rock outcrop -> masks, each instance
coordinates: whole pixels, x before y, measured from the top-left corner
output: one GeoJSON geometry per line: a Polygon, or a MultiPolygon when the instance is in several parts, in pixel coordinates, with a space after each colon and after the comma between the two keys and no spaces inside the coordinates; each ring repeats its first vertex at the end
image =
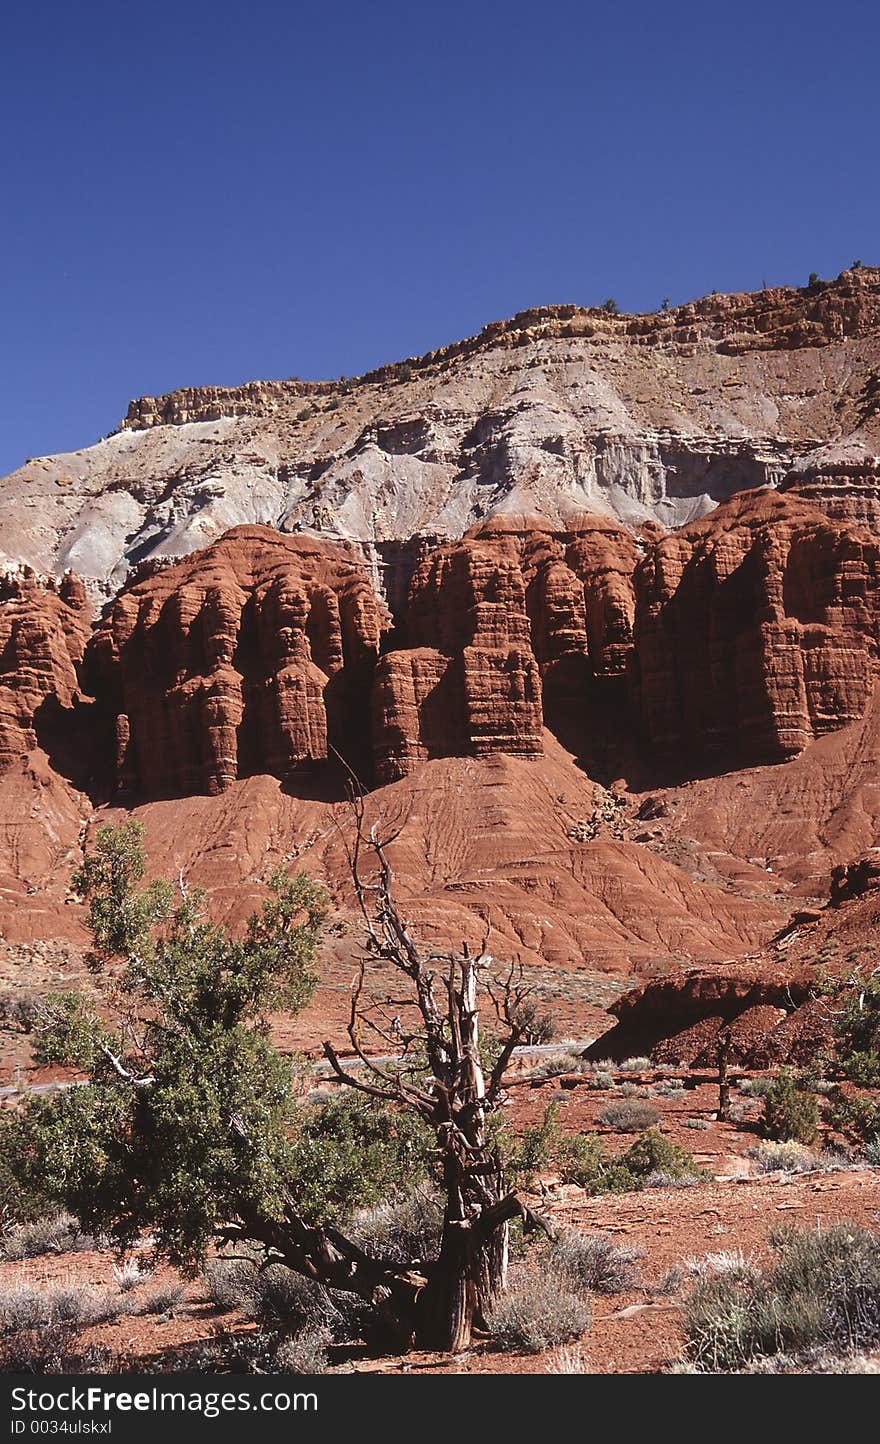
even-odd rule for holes
{"type": "Polygon", "coordinates": [[[340,549],[254,527],[233,529],[218,543],[189,561],[157,571],[119,595],[90,647],[90,673],[95,691],[115,715],[117,783],[123,788],[147,796],[219,792],[238,779],[261,771],[284,779],[325,760],[334,744],[356,757],[364,723],[358,709],[369,692],[384,615],[360,565],[340,549]]]}
{"type": "Polygon", "coordinates": [[[575,339],[624,339],[638,346],[704,346],[725,354],[739,355],[756,350],[817,348],[870,333],[880,322],[880,299],[877,269],[862,267],[842,274],[836,282],[818,282],[804,289],[777,287],[750,294],[714,295],[658,312],[634,315],[566,304],[534,308],[485,326],[479,334],[400,363],[383,366],[343,383],[259,382],[237,387],[198,387],[182,389],[157,398],[145,397],[132,401],[122,427],[135,429],[245,415],[268,416],[283,403],[302,396],[344,393],[353,386],[408,381],[414,373],[434,372],[459,359],[501,348],[514,349],[544,341],[575,339]]]}
{"type": "Polygon", "coordinates": [[[880,451],[880,270],[865,267],[809,287],[710,297],[648,315],[620,315],[568,305],[526,311],[453,345],[343,382],[257,381],[241,387],[201,386],[133,402],[123,428],[90,448],[60,456],[32,459],[0,483],[6,554],[46,572],[76,571],[102,603],[117,592],[129,572],[144,559],[176,559],[207,546],[235,524],[261,524],[358,544],[381,584],[400,585],[400,557],[424,540],[454,542],[490,518],[535,515],[564,532],[586,511],[637,528],[650,521],[672,528],[698,519],[740,490],[800,482],[838,519],[877,522],[871,464],[880,451]],[[837,464],[866,464],[844,481],[849,493],[842,512],[837,464]]]}
{"type": "Polygon", "coordinates": [[[837,459],[820,456],[801,468],[791,472],[780,485],[780,491],[800,497],[815,505],[834,521],[866,529],[880,535],[880,457],[869,454],[837,459]]]}
{"type": "Polygon", "coordinates": [[[360,553],[261,527],[233,529],[209,549],[171,567],[143,566],[144,575],[120,594],[88,649],[87,686],[115,720],[117,785],[142,795],[214,792],[258,771],[283,778],[327,760],[336,747],[367,784],[396,782],[433,757],[541,756],[545,728],[601,774],[603,757],[642,756],[650,766],[663,757],[682,771],[785,758],[803,750],[810,740],[861,716],[874,686],[880,625],[880,541],[848,525],[836,524],[798,497],[762,492],[739,496],[704,521],[667,536],[645,528],[638,536],[605,519],[582,514],[563,530],[536,518],[493,518],[454,543],[412,549],[413,573],[392,617],[382,603],[360,553]]]}
{"type": "Polygon", "coordinates": [[[807,975],[775,981],[751,978],[743,971],[732,975],[721,968],[660,979],[637,987],[612,1004],[609,1010],[618,1022],[586,1050],[585,1057],[596,1060],[624,1058],[648,1054],[659,1064],[716,1069],[721,1038],[730,1035],[730,1062],[760,1069],[783,1062],[813,1061],[819,1048],[830,1044],[833,1024],[828,1009],[820,1007],[810,993],[811,980],[807,975]]]}
{"type": "Polygon", "coordinates": [[[555,531],[539,520],[497,519],[475,530],[459,543],[437,549],[415,570],[398,627],[409,645],[384,655],[378,667],[374,697],[374,731],[377,778],[384,783],[404,776],[426,758],[450,755],[484,755],[495,752],[534,757],[542,752],[542,727],[588,729],[588,691],[591,681],[624,677],[631,646],[633,615],[632,571],[638,555],[635,539],[615,525],[587,516],[567,531],[555,531]]]}
{"type": "Polygon", "coordinates": [[[0,578],[0,773],[6,772],[15,762],[53,734],[61,713],[72,709],[80,697],[77,669],[89,634],[91,615],[82,583],[71,574],[60,580],[39,577],[28,567],[7,568],[0,578]]]}
{"type": "Polygon", "coordinates": [[[798,754],[810,740],[861,716],[874,685],[880,617],[880,543],[862,531],[828,521],[819,511],[794,498],[768,493],[739,496],[705,520],[660,540],[636,571],[636,680],[643,729],[650,746],[671,757],[699,757],[722,764],[772,760],[798,754]]]}

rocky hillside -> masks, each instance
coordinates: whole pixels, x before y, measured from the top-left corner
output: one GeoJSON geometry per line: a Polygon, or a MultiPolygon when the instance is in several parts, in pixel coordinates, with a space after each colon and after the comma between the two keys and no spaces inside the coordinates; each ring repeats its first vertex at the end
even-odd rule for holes
{"type": "Polygon", "coordinates": [[[880,425],[880,270],[863,267],[806,288],[708,298],[652,315],[626,316],[568,306],[547,307],[489,325],[476,337],[351,380],[330,383],[266,382],[236,388],[204,387],[134,401],[119,431],[84,451],[30,461],[0,483],[6,556],[54,575],[73,568],[101,598],[116,592],[131,567],[146,558],[179,557],[205,546],[233,526],[256,523],[356,543],[370,565],[376,589],[394,604],[401,596],[424,540],[456,539],[489,517],[538,514],[559,527],[586,511],[634,525],[650,520],[672,527],[699,517],[738,490],[773,484],[805,489],[834,515],[876,524],[880,425]]]}
{"type": "Polygon", "coordinates": [[[523,961],[572,1027],[602,1030],[605,1006],[635,977],[643,991],[619,1009],[618,1034],[700,1057],[722,1026],[741,1013],[749,1053],[811,1047],[810,1015],[789,1021],[806,997],[810,965],[787,972],[773,943],[797,911],[825,906],[832,872],[880,844],[880,511],[880,271],[861,269],[804,290],[716,298],[644,318],[554,307],[487,328],[479,337],[344,385],[289,382],[184,392],[134,403],[120,432],[84,453],[32,463],[3,482],[8,556],[0,588],[0,971],[14,978],[36,939],[51,975],[54,941],[79,948],[83,921],[67,882],[94,825],[124,809],[144,821],[153,866],[203,882],[216,912],[235,921],[248,911],[272,862],[303,865],[330,883],[338,913],[324,973],[330,1013],[343,1001],[356,931],[346,855],[346,788],[354,774],[366,790],[368,819],[396,834],[391,855],[406,909],[421,935],[443,941],[480,935],[490,921],[494,953],[523,961]]]}

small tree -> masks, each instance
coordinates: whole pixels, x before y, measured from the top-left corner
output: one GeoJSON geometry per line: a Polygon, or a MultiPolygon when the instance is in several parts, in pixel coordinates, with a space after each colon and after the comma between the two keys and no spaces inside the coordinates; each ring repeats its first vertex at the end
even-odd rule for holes
{"type": "Polygon", "coordinates": [[[838,1067],[845,1078],[859,1086],[868,1087],[880,1086],[880,967],[869,972],[859,968],[844,980],[837,980],[826,984],[826,990],[837,1002],[834,1017],[835,1049],[838,1067]]]}
{"type": "Polygon", "coordinates": [[[94,947],[88,961],[102,997],[100,1010],[80,993],[49,996],[36,1026],[34,1055],[42,1062],[67,1065],[86,1074],[86,1083],[31,1102],[7,1126],[6,1153],[20,1182],[38,1179],[92,1231],[107,1233],[122,1251],[150,1231],[160,1253],[182,1268],[199,1268],[210,1244],[256,1243],[267,1261],[365,1299],[404,1345],[416,1340],[451,1349],[466,1346],[473,1325],[505,1282],[507,1223],[516,1215],[533,1222],[517,1195],[505,1190],[502,1158],[486,1123],[500,1101],[504,1072],[524,1029],[517,1014],[526,999],[512,972],[496,987],[486,951],[422,955],[396,908],[386,848],[374,832],[365,837],[360,802],[350,865],[367,932],[367,947],[353,995],[348,1035],[360,1066],[343,1062],[329,1041],[324,1047],[338,1080],[361,1101],[353,1110],[336,1102],[320,1113],[297,1100],[293,1066],[269,1042],[269,1014],[301,1009],[315,987],[314,958],[328,899],[321,888],[305,878],[273,873],[268,901],[251,917],[240,941],[205,917],[199,891],[156,881],[141,889],[145,871],[141,828],[132,822],[102,829],[74,882],[88,901],[94,947]],[[427,1139],[439,1163],[446,1203],[439,1257],[402,1264],[360,1247],[343,1229],[354,1205],[399,1193],[425,1173],[427,1139]],[[371,958],[391,963],[408,989],[415,1026],[409,1031],[389,1014],[390,998],[366,1000],[366,966],[371,958]],[[484,984],[506,1029],[487,1080],[480,1062],[477,995],[484,984]],[[393,1042],[400,1061],[381,1065],[365,1052],[366,1035],[393,1042]],[[361,856],[366,849],[377,867],[374,880],[361,877],[361,856]]]}
{"type": "Polygon", "coordinates": [[[601,310],[610,315],[614,315],[618,314],[618,304],[614,298],[608,298],[602,303],[601,310]]]}
{"type": "Polygon", "coordinates": [[[765,1136],[776,1141],[790,1141],[810,1145],[817,1139],[819,1118],[818,1105],[815,1095],[798,1087],[796,1076],[788,1070],[782,1070],[774,1080],[764,1097],[762,1126],[765,1136]]]}

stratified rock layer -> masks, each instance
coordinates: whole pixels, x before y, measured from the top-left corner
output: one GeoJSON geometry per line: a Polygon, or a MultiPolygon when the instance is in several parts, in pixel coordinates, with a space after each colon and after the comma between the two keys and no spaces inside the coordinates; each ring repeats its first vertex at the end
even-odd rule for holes
{"type": "MultiPolygon", "coordinates": [[[[744,489],[802,482],[839,518],[837,466],[880,456],[880,269],[863,267],[809,287],[710,297],[651,314],[625,315],[567,305],[528,310],[447,347],[343,382],[256,381],[240,387],[198,386],[133,402],[123,428],[91,447],[55,457],[33,458],[0,482],[6,556],[58,575],[73,568],[103,604],[143,560],[177,560],[214,542],[232,526],[259,524],[358,544],[388,604],[397,609],[403,570],[424,541],[455,542],[489,519],[535,514],[561,532],[585,512],[631,525],[685,525],[744,489]]],[[[876,522],[875,486],[868,472],[846,482],[845,519],[876,522]]]]}
{"type": "Polygon", "coordinates": [[[338,548],[304,539],[285,538],[265,528],[235,528],[208,550],[179,565],[158,571],[120,595],[93,642],[90,658],[97,692],[116,714],[117,778],[121,786],[148,795],[220,792],[235,780],[261,771],[283,778],[326,758],[331,745],[345,747],[350,730],[363,724],[351,715],[350,704],[368,694],[384,615],[362,569],[338,548]]]}
{"type": "Polygon", "coordinates": [[[625,671],[632,638],[633,604],[631,574],[638,555],[634,538],[611,523],[586,517],[567,531],[555,531],[540,521],[493,520],[455,544],[438,548],[416,568],[401,616],[401,630],[411,645],[384,656],[378,669],[374,699],[374,740],[378,780],[388,782],[403,776],[426,758],[448,755],[482,755],[493,752],[532,757],[542,753],[541,727],[561,725],[565,717],[578,712],[583,726],[588,679],[621,677],[625,671]]]}
{"type": "Polygon", "coordinates": [[[880,616],[880,545],[863,531],[829,522],[818,510],[791,497],[752,493],[737,497],[706,520],[660,540],[636,571],[636,681],[643,729],[650,745],[672,756],[748,761],[769,760],[798,754],[811,739],[861,716],[873,687],[880,616]]]}
{"type": "Polygon", "coordinates": [[[60,710],[72,708],[79,695],[77,668],[89,634],[90,612],[81,582],[70,574],[59,582],[52,578],[39,578],[30,568],[11,568],[0,579],[0,773],[8,771],[13,764],[38,745],[37,730],[42,722],[50,731],[60,710]]]}
{"type": "Polygon", "coordinates": [[[121,593],[89,649],[88,684],[116,719],[118,784],[145,795],[214,792],[259,771],[283,778],[340,750],[366,784],[396,782],[429,759],[448,756],[540,756],[546,727],[589,767],[598,756],[664,758],[685,773],[698,765],[720,767],[793,756],[815,738],[862,716],[874,684],[880,621],[880,543],[855,527],[834,523],[801,498],[764,492],[740,495],[704,521],[666,536],[649,527],[637,537],[609,520],[584,515],[562,530],[535,518],[494,518],[457,542],[424,549],[393,619],[388,616],[356,551],[263,528],[236,528],[201,554],[150,574],[121,593]]]}

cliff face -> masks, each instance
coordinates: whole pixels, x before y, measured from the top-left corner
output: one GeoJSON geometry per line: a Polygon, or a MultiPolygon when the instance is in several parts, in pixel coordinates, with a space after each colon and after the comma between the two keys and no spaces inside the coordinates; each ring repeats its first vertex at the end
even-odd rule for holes
{"type": "Polygon", "coordinates": [[[352,385],[391,383],[410,378],[411,374],[435,371],[463,358],[500,348],[515,349],[543,341],[574,339],[624,339],[637,346],[711,347],[723,354],[741,355],[752,350],[792,350],[827,346],[838,341],[870,334],[880,323],[880,300],[872,267],[844,273],[836,282],[820,282],[803,290],[781,287],[754,293],[709,296],[677,307],[641,315],[610,314],[603,309],[565,305],[541,307],[518,313],[508,321],[492,322],[477,335],[396,364],[380,367],[350,381],[308,383],[293,379],[287,382],[254,382],[238,387],[196,387],[179,390],[157,398],[145,397],[132,401],[122,427],[132,429],[248,415],[269,416],[294,398],[346,394],[352,385]]]}
{"type": "Polygon", "coordinates": [[[384,656],[377,677],[374,718],[377,776],[385,782],[403,776],[425,758],[452,754],[477,755],[495,751],[524,756],[541,754],[541,728],[583,723],[588,679],[621,677],[625,671],[632,638],[633,602],[631,575],[638,554],[634,539],[618,527],[585,517],[570,531],[556,532],[536,519],[522,522],[495,520],[455,545],[438,549],[419,566],[413,577],[401,622],[410,646],[384,656]]]}
{"type": "Polygon", "coordinates": [[[874,462],[880,451],[880,271],[864,267],[811,287],[707,298],[648,315],[614,315],[572,306],[550,306],[492,323],[474,337],[345,382],[258,381],[239,387],[200,386],[133,402],[123,428],[91,448],[61,456],[34,459],[0,482],[7,556],[58,576],[73,568],[102,603],[117,593],[132,569],[145,559],[177,560],[210,544],[235,525],[265,524],[288,534],[308,533],[356,544],[393,605],[403,587],[399,557],[424,542],[452,543],[488,521],[537,515],[556,532],[572,531],[585,512],[636,529],[650,522],[673,528],[698,519],[738,492],[762,486],[805,485],[834,518],[877,525],[876,482],[867,471],[840,483],[835,467],[874,462]]]}
{"type": "Polygon", "coordinates": [[[341,752],[367,783],[396,782],[433,757],[541,756],[545,728],[585,759],[628,740],[629,751],[688,770],[695,765],[722,768],[794,756],[814,738],[862,716],[874,685],[880,624],[880,543],[860,530],[830,521],[799,497],[754,492],[719,508],[710,519],[665,537],[649,530],[638,536],[588,515],[563,531],[535,519],[494,519],[458,542],[426,549],[392,618],[377,596],[357,552],[260,528],[236,528],[201,554],[153,572],[121,593],[89,646],[85,675],[90,689],[115,719],[117,785],[142,795],[215,792],[259,771],[286,779],[341,752]]]}
{"type": "Polygon", "coordinates": [[[384,614],[361,569],[341,552],[311,541],[283,538],[262,528],[237,528],[193,560],[157,572],[120,595],[91,644],[90,663],[94,689],[115,714],[117,783],[123,788],[148,795],[214,793],[257,771],[284,778],[327,758],[331,745],[357,753],[355,731],[363,723],[350,712],[352,696],[359,704],[370,686],[384,614]]]}
{"type": "Polygon", "coordinates": [[[719,510],[709,522],[688,528],[657,543],[635,574],[637,601],[635,648],[641,720],[649,744],[674,756],[701,756],[729,762],[770,760],[798,753],[811,739],[861,716],[874,683],[880,613],[880,545],[865,533],[832,524],[800,502],[771,494],[740,497],[719,510]]]}
{"type": "Polygon", "coordinates": [[[66,576],[61,582],[37,577],[29,568],[13,568],[0,578],[0,773],[6,772],[14,763],[38,745],[38,730],[49,737],[60,709],[71,709],[80,696],[77,669],[88,639],[91,617],[83,586],[76,577],[66,576]]]}

